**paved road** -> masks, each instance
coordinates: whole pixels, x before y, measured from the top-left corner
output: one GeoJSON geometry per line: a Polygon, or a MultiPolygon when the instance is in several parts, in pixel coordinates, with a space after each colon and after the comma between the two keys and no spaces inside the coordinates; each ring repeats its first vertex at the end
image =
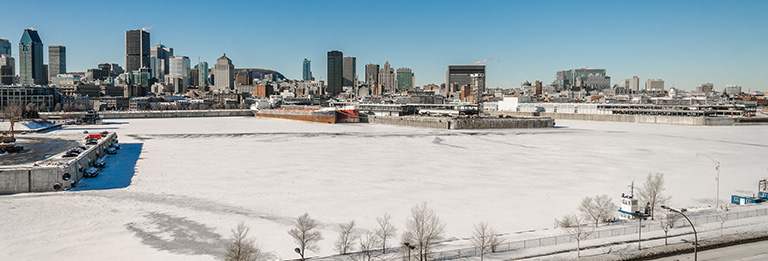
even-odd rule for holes
{"type": "MultiPolygon", "coordinates": [[[[768,260],[768,241],[761,241],[753,243],[745,244],[721,248],[698,252],[698,260],[716,261],[744,260],[768,260]]],[[[687,254],[657,259],[654,260],[663,261],[674,261],[678,260],[680,261],[691,260],[695,259],[693,253],[687,254]]]]}

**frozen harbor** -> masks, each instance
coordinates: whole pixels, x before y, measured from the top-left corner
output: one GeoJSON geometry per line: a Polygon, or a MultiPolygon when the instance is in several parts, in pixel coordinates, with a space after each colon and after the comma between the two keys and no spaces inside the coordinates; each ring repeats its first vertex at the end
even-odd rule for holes
{"type": "Polygon", "coordinates": [[[0,196],[0,251],[13,260],[125,260],[148,259],[177,260],[209,260],[221,257],[229,230],[242,221],[252,227],[252,234],[264,250],[280,258],[296,258],[293,242],[288,234],[292,219],[306,212],[321,223],[324,237],[319,255],[333,255],[333,244],[338,234],[336,225],[355,219],[361,229],[374,229],[375,218],[390,212],[400,235],[411,207],[426,201],[447,224],[447,238],[470,237],[472,225],[484,220],[503,233],[552,227],[555,219],[574,211],[582,197],[606,194],[618,198],[633,180],[639,185],[649,173],[665,172],[667,191],[676,207],[713,205],[716,185],[714,164],[706,157],[697,157],[696,153],[708,154],[721,162],[720,201],[727,202],[731,193],[750,195],[756,192],[757,180],[768,176],[768,126],[709,127],[653,125],[559,120],[555,129],[529,129],[454,131],[367,124],[320,124],[248,117],[113,120],[115,124],[96,126],[73,126],[39,135],[51,138],[82,135],[82,131],[117,131],[124,148],[109,160],[112,167],[94,179],[86,180],[77,191],[0,196]]]}

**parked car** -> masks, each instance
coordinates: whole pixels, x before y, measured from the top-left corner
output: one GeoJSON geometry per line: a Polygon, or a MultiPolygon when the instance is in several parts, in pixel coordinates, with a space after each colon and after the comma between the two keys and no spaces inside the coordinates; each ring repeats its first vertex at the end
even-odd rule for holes
{"type": "Polygon", "coordinates": [[[107,149],[107,153],[110,154],[116,154],[117,152],[117,150],[115,148],[111,147],[107,149]]]}
{"type": "Polygon", "coordinates": [[[84,173],[84,177],[89,178],[95,177],[98,176],[99,172],[99,169],[95,167],[89,167],[84,173]]]}
{"type": "Polygon", "coordinates": [[[104,131],[100,133],[101,135],[101,137],[105,137],[109,134],[108,133],[107,131],[104,131]]]}
{"type": "Polygon", "coordinates": [[[101,158],[96,161],[95,161],[93,165],[96,167],[102,168],[105,167],[106,163],[104,158],[101,158]]]}
{"type": "Polygon", "coordinates": [[[97,139],[89,138],[88,140],[87,138],[86,145],[94,145],[98,144],[98,140],[97,139]]]}
{"type": "Polygon", "coordinates": [[[110,145],[110,148],[120,149],[120,147],[121,149],[120,144],[116,143],[112,143],[114,144],[110,145]]]}
{"type": "Polygon", "coordinates": [[[80,154],[72,151],[68,151],[61,157],[75,157],[79,155],[80,154]]]}
{"type": "Polygon", "coordinates": [[[84,129],[83,134],[88,134],[88,132],[89,131],[85,130],[84,129]]]}

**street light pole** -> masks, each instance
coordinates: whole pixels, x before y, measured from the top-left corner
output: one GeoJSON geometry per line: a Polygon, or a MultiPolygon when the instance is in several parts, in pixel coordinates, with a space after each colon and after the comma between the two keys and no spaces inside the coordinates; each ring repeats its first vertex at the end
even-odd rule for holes
{"type": "Polygon", "coordinates": [[[408,242],[404,242],[403,244],[408,250],[408,261],[412,260],[411,259],[411,250],[416,248],[415,247],[415,246],[410,245],[410,243],[408,242]]]}
{"type": "Polygon", "coordinates": [[[697,153],[697,158],[700,154],[701,155],[708,157],[715,165],[717,173],[716,181],[717,181],[716,203],[716,205],[715,209],[717,209],[719,206],[719,189],[720,169],[720,162],[716,160],[712,157],[706,154],[701,153],[697,153]]]}
{"type": "Polygon", "coordinates": [[[698,246],[697,237],[697,233],[693,224],[689,218],[683,213],[680,211],[669,207],[664,205],[662,205],[661,208],[664,209],[675,212],[680,214],[688,221],[692,228],[694,232],[695,241],[694,242],[694,261],[697,261],[697,244],[698,246]]]}

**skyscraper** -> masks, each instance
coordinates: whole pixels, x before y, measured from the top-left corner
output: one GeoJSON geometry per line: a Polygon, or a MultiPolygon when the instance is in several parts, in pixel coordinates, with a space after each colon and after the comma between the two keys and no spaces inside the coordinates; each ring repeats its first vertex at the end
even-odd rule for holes
{"type": "Polygon", "coordinates": [[[198,71],[198,86],[203,87],[209,86],[208,81],[208,66],[207,62],[202,61],[200,62],[199,62],[197,67],[198,71]]]}
{"type": "Polygon", "coordinates": [[[6,38],[0,38],[0,55],[2,55],[4,54],[10,57],[12,54],[11,44],[9,40],[6,38]]]}
{"type": "Polygon", "coordinates": [[[141,67],[151,68],[150,61],[150,33],[143,30],[129,30],[125,32],[126,48],[126,72],[138,71],[141,67]]]}
{"type": "Polygon", "coordinates": [[[343,81],[342,86],[347,87],[354,87],[356,84],[355,80],[356,72],[356,58],[354,57],[344,57],[343,60],[343,81]]]}
{"type": "Polygon", "coordinates": [[[9,55],[4,54],[0,54],[0,83],[3,84],[10,85],[14,83],[15,79],[15,59],[9,55]]]}
{"type": "MultiPolygon", "coordinates": [[[[452,92],[461,90],[463,86],[472,84],[472,74],[481,74],[485,75],[485,65],[449,65],[446,74],[446,88],[452,92]]],[[[482,82],[477,85],[483,91],[485,84],[485,79],[483,76],[482,82]]]]}
{"type": "Polygon", "coordinates": [[[188,57],[184,56],[174,56],[170,57],[169,76],[174,79],[173,83],[175,88],[174,92],[179,93],[185,93],[190,81],[189,78],[190,65],[190,61],[188,57]]]}
{"type": "Polygon", "coordinates": [[[411,69],[409,68],[398,68],[397,71],[397,76],[398,90],[400,90],[409,89],[414,87],[414,74],[413,74],[411,69]]]}
{"type": "Polygon", "coordinates": [[[388,92],[392,92],[396,90],[397,86],[397,81],[395,71],[390,65],[387,60],[379,71],[379,78],[378,82],[379,86],[378,94],[388,92]]]}
{"type": "Polygon", "coordinates": [[[28,85],[39,84],[44,84],[47,80],[48,76],[44,74],[43,63],[43,44],[37,31],[33,29],[25,29],[19,44],[19,67],[20,83],[28,85]]]}
{"type": "Polygon", "coordinates": [[[327,92],[333,95],[336,95],[342,92],[343,76],[343,53],[339,51],[336,50],[327,52],[327,71],[328,85],[327,92]]]}
{"type": "Polygon", "coordinates": [[[231,60],[225,56],[227,55],[223,53],[223,56],[219,58],[214,66],[214,89],[223,92],[228,92],[234,88],[234,83],[235,73],[234,66],[231,60]]]}
{"type": "Polygon", "coordinates": [[[170,74],[170,58],[174,55],[173,48],[167,47],[161,44],[157,44],[157,45],[150,48],[150,57],[151,63],[153,70],[153,76],[158,79],[162,80],[166,74],[170,74]]]}
{"type": "Polygon", "coordinates": [[[302,80],[306,81],[310,81],[312,80],[311,65],[311,61],[305,58],[303,62],[303,69],[302,80]]]}
{"type": "Polygon", "coordinates": [[[53,46],[49,46],[49,52],[48,50],[49,57],[48,78],[49,82],[55,77],[60,74],[66,74],[66,46],[55,45],[53,46]]]}
{"type": "Polygon", "coordinates": [[[377,82],[378,84],[378,77],[379,69],[380,69],[378,64],[367,64],[365,67],[365,73],[366,77],[365,80],[366,84],[370,87],[373,87],[377,82]]]}

